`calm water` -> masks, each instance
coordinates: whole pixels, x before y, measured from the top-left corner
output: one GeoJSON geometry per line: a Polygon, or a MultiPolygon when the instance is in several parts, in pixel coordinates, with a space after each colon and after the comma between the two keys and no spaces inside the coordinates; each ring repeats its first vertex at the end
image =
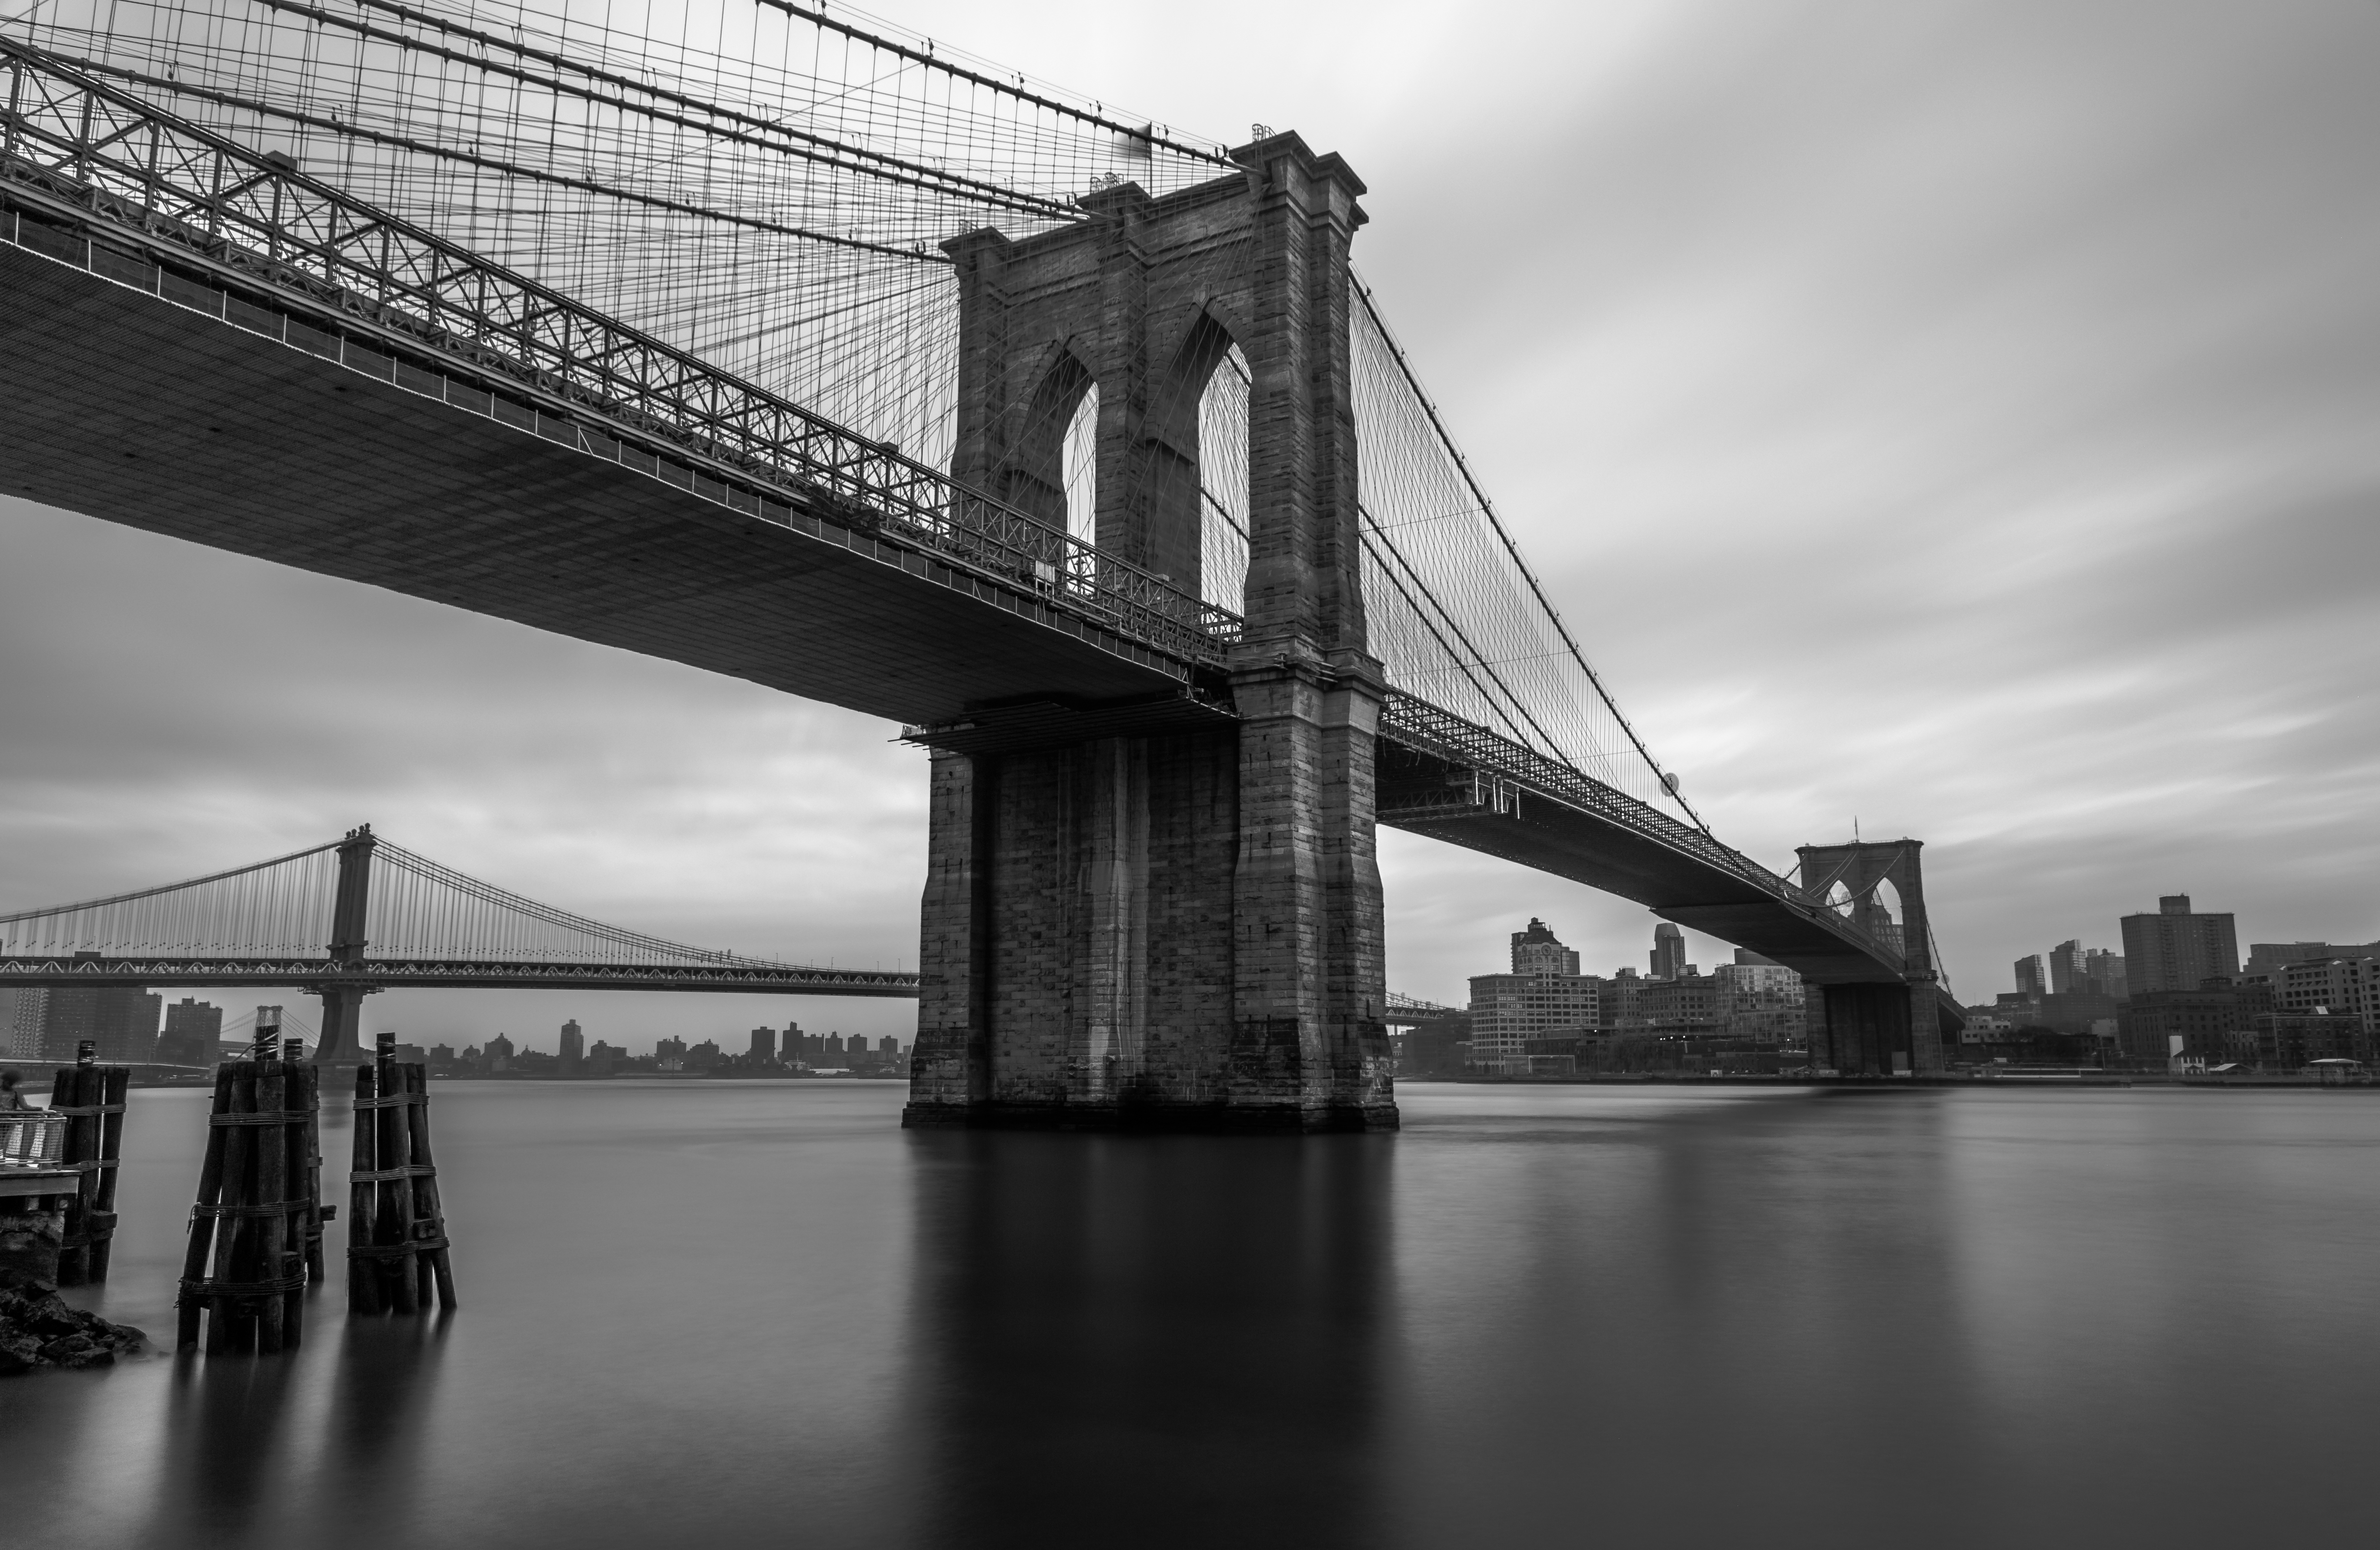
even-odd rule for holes
{"type": "MultiPolygon", "coordinates": [[[[314,1302],[306,1348],[285,1360],[134,1363],[0,1385],[1,1539],[46,1546],[1405,1545],[2326,1545],[2376,1543],[2374,1455],[2380,1446],[2380,1102],[2350,1092],[1812,1092],[1407,1086],[1402,1136],[1232,1141],[902,1133],[895,1084],[441,1084],[432,1110],[464,1309],[448,1322],[345,1324],[335,1288],[314,1302]]],[[[89,1303],[163,1335],[203,1127],[202,1093],[135,1094],[115,1283],[89,1303]]],[[[346,1156],[343,1115],[323,1153],[346,1156]]]]}

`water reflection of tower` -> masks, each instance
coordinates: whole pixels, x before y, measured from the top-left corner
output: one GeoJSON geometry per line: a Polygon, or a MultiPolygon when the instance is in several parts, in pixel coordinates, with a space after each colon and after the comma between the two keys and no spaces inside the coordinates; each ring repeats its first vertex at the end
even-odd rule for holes
{"type": "Polygon", "coordinates": [[[918,1543],[981,1543],[984,1525],[1029,1522],[1042,1543],[1098,1542],[1130,1522],[1135,1544],[1369,1543],[1394,1537],[1374,1519],[1391,1494],[1379,1477],[1392,1262],[1390,1144],[1368,1138],[1319,1146],[1295,1140],[1097,1138],[917,1131],[910,1326],[895,1445],[925,1518],[918,1543]]]}

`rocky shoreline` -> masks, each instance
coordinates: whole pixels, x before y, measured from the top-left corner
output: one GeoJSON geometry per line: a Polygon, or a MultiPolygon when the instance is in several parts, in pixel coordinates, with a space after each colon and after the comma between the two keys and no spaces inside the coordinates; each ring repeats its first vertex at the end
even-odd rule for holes
{"type": "Polygon", "coordinates": [[[70,1307],[53,1291],[35,1284],[0,1289],[0,1376],[16,1375],[43,1367],[79,1370],[113,1365],[118,1356],[131,1354],[146,1343],[146,1336],[138,1328],[113,1324],[96,1314],[70,1307]]]}

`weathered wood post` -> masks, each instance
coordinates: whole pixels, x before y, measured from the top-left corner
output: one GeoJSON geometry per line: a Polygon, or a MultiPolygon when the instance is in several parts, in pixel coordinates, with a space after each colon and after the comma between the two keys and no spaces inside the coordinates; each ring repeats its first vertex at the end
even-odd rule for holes
{"type": "Polygon", "coordinates": [[[348,1243],[351,1312],[416,1313],[427,1307],[433,1293],[443,1309],[455,1307],[453,1278],[428,1133],[426,1068],[419,1063],[395,1061],[394,1033],[380,1034],[374,1060],[358,1068],[348,1243]]]}
{"type": "Polygon", "coordinates": [[[177,1308],[177,1349],[200,1344],[201,1313],[206,1315],[206,1350],[277,1352],[298,1344],[302,1334],[309,1231],[319,1239],[312,1075],[298,1040],[281,1046],[274,1036],[279,1019],[260,1015],[260,1034],[248,1058],[219,1066],[208,1141],[192,1213],[177,1308]]]}
{"type": "Polygon", "coordinates": [[[189,1349],[199,1344],[201,1316],[207,1307],[203,1292],[207,1269],[223,1216],[220,1207],[228,1130],[215,1122],[229,1113],[234,1075],[230,1062],[217,1065],[207,1143],[189,1224],[184,1266],[177,1300],[176,1349],[189,1349]]]}
{"type": "Polygon", "coordinates": [[[371,1178],[377,1167],[376,1144],[378,1107],[376,1072],[373,1063],[364,1062],[357,1067],[347,1230],[348,1245],[347,1280],[350,1313],[373,1314],[382,1312],[375,1261],[366,1250],[376,1242],[377,1226],[374,1208],[378,1192],[371,1178]]]}
{"type": "Polygon", "coordinates": [[[409,1062],[406,1067],[406,1091],[417,1099],[406,1107],[416,1195],[415,1213],[419,1246],[418,1278],[420,1300],[426,1307],[433,1284],[441,1309],[451,1310],[457,1305],[435,1167],[430,1143],[426,1066],[409,1062]]]}
{"type": "Polygon", "coordinates": [[[59,1263],[58,1285],[68,1286],[103,1282],[106,1276],[115,1220],[114,1209],[128,1071],[122,1067],[99,1067],[93,1040],[79,1043],[76,1065],[55,1071],[51,1112],[69,1118],[61,1162],[80,1173],[78,1190],[68,1206],[59,1263]]]}

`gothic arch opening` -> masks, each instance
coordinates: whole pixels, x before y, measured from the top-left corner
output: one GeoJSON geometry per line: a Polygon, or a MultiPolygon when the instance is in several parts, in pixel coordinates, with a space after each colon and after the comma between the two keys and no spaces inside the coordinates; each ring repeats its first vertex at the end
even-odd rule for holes
{"type": "Polygon", "coordinates": [[[1063,435],[1061,458],[1061,476],[1064,494],[1065,525],[1069,534],[1087,543],[1096,542],[1097,492],[1097,433],[1099,402],[1098,384],[1091,381],[1077,403],[1063,435]]]}
{"type": "Polygon", "coordinates": [[[1088,450],[1095,441],[1097,386],[1090,372],[1070,349],[1060,347],[1015,422],[1010,427],[1004,454],[990,471],[990,491],[1042,522],[1089,537],[1089,512],[1095,508],[1095,459],[1088,450]],[[1071,457],[1078,435],[1083,446],[1079,483],[1085,525],[1075,527],[1077,471],[1071,457]]]}
{"type": "Polygon", "coordinates": [[[1202,600],[1244,612],[1249,531],[1249,372],[1246,359],[1227,329],[1210,314],[1199,315],[1153,391],[1145,427],[1140,489],[1135,492],[1145,536],[1140,561],[1202,600]]]}

